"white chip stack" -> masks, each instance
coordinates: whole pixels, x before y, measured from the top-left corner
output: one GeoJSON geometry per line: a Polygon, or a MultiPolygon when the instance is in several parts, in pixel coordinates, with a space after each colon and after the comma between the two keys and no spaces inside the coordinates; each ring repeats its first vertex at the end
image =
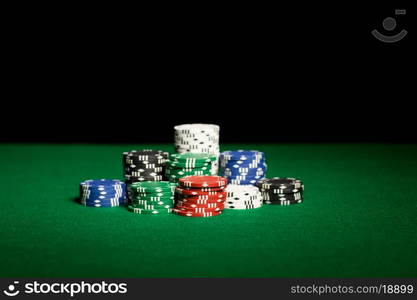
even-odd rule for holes
{"type": "Polygon", "coordinates": [[[174,127],[175,133],[175,149],[177,153],[204,153],[213,154],[217,156],[217,160],[213,162],[212,167],[212,174],[217,176],[218,170],[218,159],[220,151],[219,142],[219,136],[220,126],[213,124],[205,124],[195,123],[193,124],[186,124],[178,125],[174,127]]]}
{"type": "Polygon", "coordinates": [[[225,209],[253,209],[261,207],[263,203],[263,201],[261,193],[257,187],[252,185],[240,185],[230,184],[226,186],[227,198],[225,204],[225,209]]]}

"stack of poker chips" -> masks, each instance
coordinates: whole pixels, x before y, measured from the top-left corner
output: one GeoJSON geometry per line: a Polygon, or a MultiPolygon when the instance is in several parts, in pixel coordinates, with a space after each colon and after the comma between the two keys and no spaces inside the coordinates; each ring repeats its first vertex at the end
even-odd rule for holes
{"type": "Polygon", "coordinates": [[[283,178],[275,177],[273,178],[265,178],[257,182],[256,186],[260,189],[264,203],[266,204],[289,205],[295,204],[303,202],[303,196],[304,186],[300,179],[292,178],[283,178]]]}
{"type": "Polygon", "coordinates": [[[80,183],[80,203],[86,206],[95,207],[111,207],[124,205],[125,201],[125,183],[121,181],[117,180],[110,180],[102,179],[100,180],[87,180],[80,183]]]}
{"type": "Polygon", "coordinates": [[[216,155],[217,159],[213,162],[212,171],[211,175],[216,175],[218,172],[218,158],[220,150],[219,143],[219,134],[220,128],[218,125],[210,124],[185,124],[181,125],[174,126],[175,148],[177,153],[203,153],[216,155]]]}
{"type": "Polygon", "coordinates": [[[261,193],[257,187],[252,185],[238,185],[230,184],[226,187],[227,197],[225,207],[227,209],[253,209],[261,207],[263,203],[263,201],[261,193]]]}
{"type": "Polygon", "coordinates": [[[196,217],[208,217],[220,215],[224,208],[224,203],[226,199],[226,193],[225,189],[228,181],[225,178],[217,176],[187,176],[179,179],[179,185],[175,191],[175,207],[173,210],[174,213],[181,216],[196,217]]]}
{"type": "Polygon", "coordinates": [[[135,150],[131,150],[133,151],[123,153],[123,161],[124,175],[126,183],[129,183],[145,181],[160,181],[164,180],[165,166],[166,158],[167,160],[169,153],[157,150],[143,150],[139,151],[135,150]]]}
{"type": "Polygon", "coordinates": [[[128,208],[129,211],[139,214],[167,214],[171,213],[174,203],[174,190],[176,186],[166,181],[149,181],[145,182],[137,182],[128,185],[127,189],[130,201],[128,208]]]}
{"type": "Polygon", "coordinates": [[[216,156],[211,154],[197,153],[179,153],[175,154],[171,154],[169,159],[166,163],[166,176],[170,182],[177,183],[180,178],[188,176],[199,175],[211,175],[213,162],[217,160],[216,156]]]}
{"type": "Polygon", "coordinates": [[[266,175],[267,166],[265,162],[265,157],[264,153],[259,151],[253,150],[239,150],[235,151],[228,151],[220,153],[220,172],[221,176],[226,177],[229,184],[246,185],[253,185],[259,180],[265,177],[266,175]]]}

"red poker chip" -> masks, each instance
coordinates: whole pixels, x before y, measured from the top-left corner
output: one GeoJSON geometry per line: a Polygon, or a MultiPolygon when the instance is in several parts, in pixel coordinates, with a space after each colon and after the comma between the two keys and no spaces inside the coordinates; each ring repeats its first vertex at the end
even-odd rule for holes
{"type": "Polygon", "coordinates": [[[187,176],[179,179],[179,184],[184,187],[195,187],[200,188],[217,187],[221,187],[227,185],[227,179],[223,177],[219,176],[187,176]]]}
{"type": "Polygon", "coordinates": [[[173,213],[181,216],[194,217],[210,217],[219,215],[223,212],[222,211],[214,212],[196,213],[189,212],[173,209],[173,213]]]}
{"type": "Polygon", "coordinates": [[[224,203],[226,200],[226,198],[222,198],[214,199],[203,200],[196,198],[197,199],[189,198],[177,198],[177,201],[180,201],[184,203],[193,204],[200,204],[202,205],[216,203],[224,203]]]}
{"type": "Polygon", "coordinates": [[[227,192],[220,192],[213,195],[189,195],[177,194],[178,197],[189,200],[209,200],[226,199],[227,197],[227,192]]]}
{"type": "Polygon", "coordinates": [[[220,191],[224,191],[226,187],[227,186],[215,187],[208,187],[202,188],[190,187],[178,186],[178,188],[193,191],[203,192],[220,191]]]}
{"type": "Polygon", "coordinates": [[[201,188],[194,188],[184,187],[180,186],[179,188],[180,188],[192,191],[208,192],[215,191],[224,191],[226,187],[227,186],[217,187],[201,188]]]}
{"type": "Polygon", "coordinates": [[[214,203],[200,204],[185,202],[179,201],[176,203],[177,207],[194,208],[207,208],[205,209],[220,208],[222,211],[224,208],[224,204],[222,203],[214,203]]]}
{"type": "Polygon", "coordinates": [[[177,194],[187,195],[189,196],[210,195],[214,196],[215,195],[222,195],[225,193],[224,189],[216,191],[201,191],[197,189],[186,189],[177,187],[175,191],[176,191],[177,194]]]}
{"type": "Polygon", "coordinates": [[[219,207],[209,208],[201,208],[197,207],[195,208],[183,206],[176,206],[175,209],[182,211],[194,213],[198,213],[215,212],[221,211],[224,209],[219,207]]]}

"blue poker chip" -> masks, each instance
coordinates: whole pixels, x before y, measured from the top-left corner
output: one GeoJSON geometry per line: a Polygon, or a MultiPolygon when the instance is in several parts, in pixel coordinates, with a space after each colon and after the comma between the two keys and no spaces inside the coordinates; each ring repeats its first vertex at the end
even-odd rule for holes
{"type": "Polygon", "coordinates": [[[82,205],[89,206],[98,206],[96,205],[105,206],[122,206],[126,204],[126,202],[124,201],[113,201],[111,202],[81,202],[82,205]]]}
{"type": "Polygon", "coordinates": [[[242,180],[232,179],[228,181],[230,183],[228,184],[243,185],[254,185],[256,184],[258,180],[242,180]]]}
{"type": "Polygon", "coordinates": [[[105,179],[101,179],[99,180],[86,180],[80,183],[80,185],[85,186],[93,187],[102,186],[106,187],[121,186],[125,187],[125,183],[122,181],[114,179],[114,180],[105,179]]]}
{"type": "Polygon", "coordinates": [[[90,196],[85,196],[81,197],[81,200],[84,201],[91,201],[95,200],[100,201],[108,201],[124,199],[127,198],[123,195],[119,196],[112,197],[100,196],[94,196],[88,197],[90,196]]]}
{"type": "Polygon", "coordinates": [[[81,185],[80,188],[81,191],[88,191],[107,192],[116,192],[125,190],[125,187],[120,185],[120,186],[107,187],[103,186],[93,186],[81,185]]]}
{"type": "Polygon", "coordinates": [[[239,150],[237,151],[225,151],[220,154],[220,165],[221,167],[220,172],[221,176],[228,178],[228,182],[232,184],[249,184],[253,185],[259,180],[266,176],[267,166],[265,162],[265,157],[264,153],[256,150],[239,150]]]}
{"type": "Polygon", "coordinates": [[[229,178],[227,179],[229,184],[234,184],[241,185],[248,184],[252,185],[257,183],[257,182],[262,179],[252,178],[244,178],[246,179],[238,178],[229,178]]]}
{"type": "Polygon", "coordinates": [[[84,206],[93,207],[113,207],[124,206],[124,202],[123,204],[121,203],[116,203],[114,204],[110,203],[106,204],[96,203],[85,203],[84,206]]]}
{"type": "Polygon", "coordinates": [[[90,190],[107,191],[113,191],[124,190],[125,188],[125,186],[119,185],[110,187],[102,186],[94,186],[82,185],[81,184],[80,189],[85,190],[90,190]]]}
{"type": "Polygon", "coordinates": [[[99,203],[103,204],[116,203],[121,203],[125,202],[125,199],[123,198],[115,198],[113,199],[87,199],[85,200],[81,199],[81,202],[86,203],[99,203]]]}
{"type": "Polygon", "coordinates": [[[239,175],[254,176],[258,176],[265,175],[266,173],[266,168],[262,167],[263,168],[223,168],[221,171],[221,175],[224,176],[234,176],[239,175]]]}
{"type": "Polygon", "coordinates": [[[238,175],[222,176],[230,179],[241,179],[245,180],[246,179],[254,179],[259,180],[264,178],[266,176],[264,175],[255,175],[249,174],[247,175],[238,175]]]}
{"type": "Polygon", "coordinates": [[[87,180],[80,183],[80,203],[83,205],[93,207],[112,207],[117,206],[124,205],[126,196],[125,189],[125,183],[119,180],[100,179],[102,180],[87,180]]]}
{"type": "Polygon", "coordinates": [[[247,168],[252,169],[263,168],[267,168],[267,165],[264,160],[263,160],[259,162],[247,161],[231,161],[227,162],[221,161],[220,165],[221,165],[222,168],[237,169],[247,168]]]}
{"type": "Polygon", "coordinates": [[[228,181],[228,184],[245,185],[253,185],[257,183],[260,180],[264,178],[264,176],[228,176],[230,177],[226,177],[228,181]]]}
{"type": "Polygon", "coordinates": [[[105,195],[112,196],[125,194],[125,191],[123,190],[106,190],[108,191],[100,190],[80,190],[80,194],[83,195],[105,195]]]}
{"type": "Polygon", "coordinates": [[[83,189],[79,192],[84,193],[94,194],[101,195],[106,195],[121,194],[125,192],[125,190],[123,189],[111,189],[113,190],[107,189],[83,189]]]}
{"type": "Polygon", "coordinates": [[[248,160],[227,161],[220,159],[220,164],[222,167],[237,168],[247,167],[252,168],[265,167],[266,165],[265,160],[256,161],[248,160]]]}
{"type": "Polygon", "coordinates": [[[238,150],[234,151],[228,151],[222,152],[219,157],[226,161],[233,160],[245,160],[243,161],[249,160],[253,161],[254,160],[260,160],[264,159],[264,153],[256,150],[238,150]]]}
{"type": "Polygon", "coordinates": [[[95,203],[111,203],[120,202],[124,202],[126,198],[120,197],[122,198],[113,198],[101,199],[95,198],[87,199],[83,199],[79,200],[82,202],[95,203]]]}

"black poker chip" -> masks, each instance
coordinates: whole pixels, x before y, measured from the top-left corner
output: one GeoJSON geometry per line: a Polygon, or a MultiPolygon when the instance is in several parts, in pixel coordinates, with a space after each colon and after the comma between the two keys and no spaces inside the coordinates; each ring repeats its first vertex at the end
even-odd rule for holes
{"type": "Polygon", "coordinates": [[[158,150],[154,150],[148,149],[150,150],[134,150],[127,152],[123,152],[123,157],[124,161],[129,162],[135,162],[139,163],[140,162],[155,163],[162,162],[168,158],[169,154],[170,153],[158,150]]]}
{"type": "Polygon", "coordinates": [[[165,179],[165,169],[166,161],[170,153],[158,150],[144,149],[146,150],[134,150],[127,152],[123,152],[123,167],[124,175],[126,183],[131,183],[145,181],[161,181],[165,179]]]}
{"type": "Polygon", "coordinates": [[[299,192],[295,193],[279,194],[270,193],[266,192],[261,192],[262,198],[264,200],[298,200],[303,198],[303,193],[299,192]]]}
{"type": "Polygon", "coordinates": [[[151,168],[149,168],[133,165],[128,165],[130,166],[125,166],[125,171],[126,173],[135,172],[149,173],[158,172],[163,172],[164,170],[164,166],[160,166],[151,168]]]}
{"type": "Polygon", "coordinates": [[[264,178],[258,181],[256,184],[257,187],[262,190],[281,190],[284,192],[282,193],[289,192],[295,190],[303,190],[304,186],[301,180],[295,178],[285,177],[287,178],[281,177],[275,177],[271,178],[264,178]]]}
{"type": "Polygon", "coordinates": [[[292,200],[276,201],[264,201],[264,204],[273,205],[284,205],[282,206],[289,205],[299,204],[301,203],[305,200],[301,199],[298,199],[300,200],[292,200]]]}

